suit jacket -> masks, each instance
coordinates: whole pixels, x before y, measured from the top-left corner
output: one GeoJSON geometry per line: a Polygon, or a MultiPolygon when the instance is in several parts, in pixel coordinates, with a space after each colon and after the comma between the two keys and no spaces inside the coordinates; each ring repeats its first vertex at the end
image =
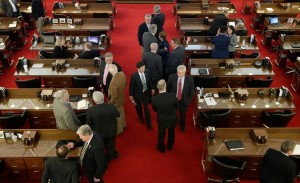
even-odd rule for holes
{"type": "Polygon", "coordinates": [[[157,81],[161,79],[163,74],[162,64],[162,60],[161,56],[156,53],[150,52],[145,52],[142,57],[142,61],[143,61],[150,74],[152,81],[157,81]]]}
{"type": "Polygon", "coordinates": [[[212,41],[212,42],[215,46],[215,47],[212,51],[212,58],[229,58],[229,54],[228,47],[230,43],[230,37],[226,35],[222,34],[219,35],[214,37],[212,41]]]}
{"type": "Polygon", "coordinates": [[[111,104],[107,104],[101,103],[103,104],[99,104],[95,105],[88,109],[87,114],[87,123],[90,127],[104,138],[113,137],[116,135],[117,131],[117,122],[116,118],[120,116],[120,114],[118,110],[111,104]]]}
{"type": "Polygon", "coordinates": [[[144,54],[145,52],[149,52],[151,51],[150,47],[151,43],[157,43],[158,45],[158,42],[155,36],[152,34],[148,32],[145,32],[142,37],[143,46],[144,50],[144,54]]]}
{"type": "MultiPolygon", "coordinates": [[[[94,132],[93,131],[93,136],[85,153],[83,158],[82,165],[83,170],[86,176],[90,182],[94,182],[93,179],[95,177],[99,179],[103,176],[107,168],[107,162],[105,152],[105,148],[104,143],[102,138],[98,133],[94,132]]],[[[78,141],[80,142],[75,142],[74,147],[83,146],[83,141],[78,141]]]]}
{"type": "MultiPolygon", "coordinates": [[[[182,94],[180,102],[186,106],[188,106],[192,99],[194,94],[194,82],[193,78],[187,75],[185,75],[184,83],[183,87],[182,94]]],[[[178,78],[177,74],[175,74],[170,76],[168,81],[167,84],[167,91],[171,93],[177,93],[177,88],[178,78]]]]}
{"type": "Polygon", "coordinates": [[[248,34],[248,30],[244,29],[245,30],[236,30],[235,33],[237,36],[247,36],[248,34]]]}
{"type": "MultiPolygon", "coordinates": [[[[103,60],[102,59],[100,66],[100,84],[103,85],[103,77],[106,65],[106,62],[103,60]]],[[[108,87],[112,79],[112,76],[109,72],[106,79],[106,84],[108,87]]],[[[111,63],[114,64],[117,66],[118,70],[119,73],[121,70],[121,66],[114,61],[111,63]]]]}
{"type": "Polygon", "coordinates": [[[45,17],[45,14],[43,2],[42,0],[33,0],[32,3],[32,15],[35,21],[37,21],[39,17],[45,17]]]}
{"type": "Polygon", "coordinates": [[[55,46],[53,52],[53,58],[58,58],[56,59],[63,58],[67,58],[68,56],[67,49],[69,48],[65,46],[59,47],[61,46],[55,46]]]}
{"type": "Polygon", "coordinates": [[[121,72],[116,73],[113,77],[109,86],[108,93],[108,103],[110,103],[116,106],[117,107],[123,106],[125,102],[125,93],[126,85],[127,83],[125,74],[121,70],[121,72]]]}
{"type": "Polygon", "coordinates": [[[152,106],[154,111],[158,113],[157,114],[158,125],[160,125],[167,128],[174,127],[176,124],[178,120],[177,117],[177,111],[179,104],[176,94],[164,92],[165,93],[160,93],[153,97],[152,98],[152,106]]]}
{"type": "Polygon", "coordinates": [[[78,59],[94,59],[96,57],[100,57],[100,52],[97,50],[91,50],[89,51],[83,51],[79,54],[78,59]]]}
{"type": "Polygon", "coordinates": [[[53,110],[56,121],[57,127],[58,129],[62,129],[67,130],[65,129],[70,129],[74,131],[78,131],[77,130],[81,124],[80,120],[77,117],[74,111],[71,107],[70,105],[69,105],[65,102],[63,102],[58,99],[54,99],[53,106],[53,110]]]}
{"type": "Polygon", "coordinates": [[[180,65],[184,64],[184,60],[185,52],[183,45],[179,45],[178,47],[173,50],[169,57],[168,64],[168,73],[171,74],[176,74],[177,72],[177,67],[180,65]]]}
{"type": "MultiPolygon", "coordinates": [[[[1,0],[1,7],[3,11],[7,17],[13,17],[13,13],[14,15],[13,9],[9,1],[10,0],[1,0]]],[[[20,12],[18,5],[17,7],[17,2],[16,0],[12,0],[12,3],[13,1],[17,10],[17,12],[20,16],[21,15],[20,12]]]]}
{"type": "MultiPolygon", "coordinates": [[[[142,96],[143,92],[143,85],[140,76],[138,72],[134,72],[136,73],[132,74],[130,81],[129,92],[129,96],[133,96],[134,100],[137,101],[141,101],[142,96]]],[[[149,99],[150,99],[152,87],[152,83],[150,77],[150,73],[149,75],[146,71],[145,73],[145,77],[148,91],[149,91],[149,99]]]]}
{"type": "Polygon", "coordinates": [[[143,42],[142,37],[144,33],[149,31],[148,28],[147,24],[144,22],[143,23],[139,25],[138,30],[138,37],[139,45],[142,46],[143,46],[143,42]]]}
{"type": "Polygon", "coordinates": [[[162,58],[162,62],[165,67],[167,64],[168,59],[170,54],[170,49],[168,41],[165,39],[161,42],[160,42],[159,46],[159,50],[157,52],[162,58]],[[167,51],[164,50],[165,46],[167,49],[167,51]]]}
{"type": "Polygon", "coordinates": [[[210,26],[208,33],[208,35],[213,36],[215,36],[216,35],[219,28],[219,27],[224,26],[226,26],[227,28],[228,18],[223,14],[218,14],[220,15],[216,15],[211,25],[210,26]]]}
{"type": "Polygon", "coordinates": [[[45,166],[42,178],[42,183],[48,183],[49,178],[51,182],[52,183],[77,183],[79,182],[78,169],[78,162],[76,158],[74,159],[60,159],[56,157],[52,157],[54,158],[48,158],[45,162],[45,166]]]}
{"type": "Polygon", "coordinates": [[[155,15],[153,13],[152,16],[151,22],[152,24],[156,24],[157,26],[157,34],[160,34],[158,33],[164,30],[163,27],[165,21],[165,17],[164,13],[160,13],[155,15]]]}
{"type": "Polygon", "coordinates": [[[262,161],[261,164],[260,177],[261,183],[294,183],[294,180],[296,176],[296,166],[295,162],[281,152],[273,149],[269,148],[264,156],[262,161]]]}

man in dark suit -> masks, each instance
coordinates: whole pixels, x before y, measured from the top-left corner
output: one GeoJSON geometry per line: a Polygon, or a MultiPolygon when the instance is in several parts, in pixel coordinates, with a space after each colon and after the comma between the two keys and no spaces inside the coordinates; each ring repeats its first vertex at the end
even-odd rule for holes
{"type": "Polygon", "coordinates": [[[81,52],[77,58],[80,59],[94,59],[96,57],[100,57],[100,53],[99,50],[97,50],[93,49],[92,43],[88,42],[86,43],[85,43],[84,47],[84,51],[81,52]]]}
{"type": "Polygon", "coordinates": [[[115,149],[115,139],[117,131],[117,122],[116,118],[120,116],[119,112],[114,105],[110,104],[105,104],[104,101],[104,94],[98,91],[93,92],[93,101],[97,104],[88,109],[87,114],[86,120],[88,125],[96,132],[102,136],[107,152],[108,161],[112,160],[113,158],[118,157],[118,153],[115,149]]]}
{"type": "Polygon", "coordinates": [[[43,32],[42,28],[44,23],[45,12],[44,7],[43,0],[33,0],[32,3],[32,16],[36,22],[37,32],[38,30],[39,35],[42,35],[42,30],[43,32]]]}
{"type": "Polygon", "coordinates": [[[171,93],[175,93],[179,101],[179,105],[180,121],[179,120],[180,129],[183,133],[186,129],[185,128],[185,123],[186,113],[189,105],[193,97],[194,91],[194,82],[193,78],[187,75],[186,74],[186,67],[183,65],[181,65],[177,67],[177,75],[175,74],[170,76],[168,81],[167,84],[167,91],[171,93]]]}
{"type": "Polygon", "coordinates": [[[293,153],[295,147],[295,143],[291,141],[286,141],[281,144],[281,151],[269,148],[264,156],[262,162],[261,160],[260,179],[260,183],[294,183],[294,182],[296,175],[296,171],[297,171],[295,162],[288,157],[290,155],[293,153]]]}
{"type": "Polygon", "coordinates": [[[156,89],[157,83],[162,77],[163,75],[162,59],[161,56],[157,54],[158,46],[158,44],[156,43],[151,43],[150,48],[151,48],[151,52],[148,52],[144,53],[142,59],[151,77],[153,89],[154,88],[155,88],[157,94],[157,87],[156,89]]]}
{"type": "Polygon", "coordinates": [[[98,183],[103,183],[103,176],[107,168],[107,163],[105,154],[105,150],[104,143],[101,137],[97,132],[93,132],[91,128],[87,125],[82,125],[82,126],[78,128],[77,133],[78,134],[81,141],[75,142],[76,143],[70,142],[66,145],[70,148],[79,147],[79,146],[83,146],[82,150],[80,154],[80,162],[83,170],[89,182],[89,183],[100,182],[98,183]]]}
{"type": "Polygon", "coordinates": [[[218,29],[222,26],[227,26],[228,20],[228,13],[223,13],[225,14],[221,14],[215,15],[215,17],[211,25],[210,26],[208,33],[209,36],[215,36],[217,33],[218,29]]]}
{"type": "Polygon", "coordinates": [[[167,128],[168,130],[168,138],[167,147],[169,151],[171,151],[174,144],[175,136],[175,128],[177,121],[177,110],[179,105],[178,100],[175,94],[173,93],[167,93],[166,90],[166,84],[165,80],[159,80],[157,85],[159,92],[160,93],[152,98],[152,103],[153,109],[156,113],[157,111],[158,131],[158,142],[157,147],[162,154],[165,150],[164,140],[166,131],[167,128]]]}
{"type": "Polygon", "coordinates": [[[52,183],[77,183],[79,182],[78,169],[77,159],[68,159],[68,155],[70,151],[70,149],[65,145],[61,145],[63,146],[59,146],[56,150],[56,153],[57,157],[49,158],[45,161],[45,166],[42,178],[42,183],[48,183],[49,181],[52,183]]]}
{"type": "Polygon", "coordinates": [[[17,5],[17,1],[15,0],[1,0],[1,7],[3,11],[7,17],[16,17],[21,16],[19,8],[17,5]]]}
{"type": "Polygon", "coordinates": [[[154,10],[152,16],[152,22],[150,23],[158,25],[157,26],[157,31],[155,35],[158,41],[159,37],[159,33],[163,31],[164,30],[163,27],[165,21],[165,17],[164,13],[161,13],[161,7],[159,5],[155,5],[154,8],[154,10]]]}
{"type": "Polygon", "coordinates": [[[141,45],[142,51],[143,53],[143,44],[142,37],[145,32],[148,32],[148,27],[150,26],[151,20],[151,16],[150,14],[146,14],[145,17],[145,21],[141,24],[139,25],[138,30],[138,40],[140,47],[141,45]]]}
{"type": "Polygon", "coordinates": [[[172,38],[171,41],[171,46],[173,50],[169,57],[168,61],[168,65],[167,72],[169,75],[174,74],[176,74],[177,70],[176,72],[178,66],[184,64],[185,51],[183,45],[180,44],[180,42],[179,38],[172,38]]]}
{"type": "Polygon", "coordinates": [[[220,27],[217,34],[212,40],[212,42],[215,46],[213,50],[212,51],[212,58],[218,58],[222,59],[229,58],[229,52],[228,47],[230,43],[230,37],[226,34],[227,28],[227,26],[223,26],[221,27],[220,27]]]}
{"type": "Polygon", "coordinates": [[[144,121],[142,106],[144,108],[144,112],[148,129],[152,130],[151,122],[151,118],[148,106],[151,96],[151,94],[154,94],[154,90],[152,89],[152,85],[149,73],[145,73],[145,65],[143,62],[139,62],[136,64],[137,70],[137,72],[133,73],[131,77],[129,89],[129,97],[131,101],[135,104],[136,111],[138,115],[140,122],[143,123],[144,121]]]}
{"type": "Polygon", "coordinates": [[[145,32],[142,37],[143,45],[143,53],[149,52],[151,51],[150,47],[151,43],[158,43],[158,41],[155,36],[155,35],[157,31],[157,26],[154,24],[150,24],[149,28],[149,32],[145,32]]]}
{"type": "Polygon", "coordinates": [[[100,68],[100,85],[107,97],[108,95],[108,90],[110,83],[112,79],[112,75],[109,72],[109,65],[114,64],[117,66],[119,73],[121,70],[121,66],[119,65],[114,61],[113,60],[113,54],[111,52],[107,52],[105,55],[105,61],[101,61],[100,68]]]}

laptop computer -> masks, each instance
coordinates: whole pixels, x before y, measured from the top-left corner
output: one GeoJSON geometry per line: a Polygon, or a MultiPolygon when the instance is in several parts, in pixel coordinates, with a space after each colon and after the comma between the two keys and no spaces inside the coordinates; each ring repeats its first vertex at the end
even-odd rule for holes
{"type": "Polygon", "coordinates": [[[55,36],[53,35],[44,35],[43,38],[44,42],[43,40],[43,46],[46,47],[53,47],[55,43],[55,36]]]}
{"type": "Polygon", "coordinates": [[[293,43],[290,45],[294,48],[300,48],[300,43],[296,42],[294,43],[293,43]]]}
{"type": "Polygon", "coordinates": [[[277,17],[270,17],[269,20],[270,25],[275,26],[273,27],[278,27],[282,25],[279,23],[279,18],[277,17]]]}
{"type": "Polygon", "coordinates": [[[93,44],[99,44],[99,37],[97,36],[88,36],[88,42],[92,43],[93,44]]]}

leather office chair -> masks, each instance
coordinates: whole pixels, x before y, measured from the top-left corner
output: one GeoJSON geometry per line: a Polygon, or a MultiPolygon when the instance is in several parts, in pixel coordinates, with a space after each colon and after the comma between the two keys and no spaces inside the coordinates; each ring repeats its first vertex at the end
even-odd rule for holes
{"type": "Polygon", "coordinates": [[[239,56],[242,58],[259,58],[260,57],[260,53],[258,52],[254,52],[256,53],[247,54],[243,54],[243,53],[239,56]]]}
{"type": "Polygon", "coordinates": [[[300,156],[288,156],[296,163],[297,167],[297,172],[296,172],[298,177],[300,178],[300,156]]]}
{"type": "Polygon", "coordinates": [[[231,110],[211,110],[213,111],[209,111],[205,112],[201,111],[200,112],[201,128],[202,126],[204,128],[208,126],[221,127],[225,127],[228,125],[226,124],[229,118],[229,116],[231,112],[231,110]]]}
{"type": "Polygon", "coordinates": [[[73,77],[73,84],[74,88],[87,88],[92,86],[95,87],[96,83],[96,81],[94,77],[73,77]]]}
{"type": "Polygon", "coordinates": [[[217,87],[217,77],[215,76],[196,76],[198,77],[194,77],[194,81],[195,87],[199,87],[202,88],[200,87],[207,88],[213,88],[217,87]]]}
{"type": "Polygon", "coordinates": [[[245,83],[248,88],[266,88],[270,86],[273,81],[273,78],[269,77],[267,79],[257,78],[253,78],[247,77],[247,78],[245,83]]]}
{"type": "Polygon", "coordinates": [[[213,157],[212,160],[212,165],[214,174],[219,178],[217,179],[209,177],[208,178],[208,182],[223,182],[221,183],[230,182],[239,182],[239,178],[240,174],[244,168],[246,164],[246,161],[241,161],[236,159],[232,159],[225,157],[213,157]]]}
{"type": "Polygon", "coordinates": [[[110,18],[109,14],[105,13],[93,13],[92,17],[95,18],[110,18]]]}
{"type": "Polygon", "coordinates": [[[190,55],[190,59],[206,59],[211,58],[211,52],[207,51],[208,52],[204,51],[206,52],[195,52],[190,55]]]}
{"type": "Polygon", "coordinates": [[[262,115],[262,120],[263,120],[265,125],[263,126],[270,127],[286,127],[291,120],[295,115],[296,113],[289,110],[285,110],[284,112],[280,111],[270,112],[264,111],[262,115]]]}
{"type": "Polygon", "coordinates": [[[80,112],[82,113],[77,113],[76,115],[79,120],[80,120],[82,125],[86,124],[86,114],[88,113],[84,112],[80,112]]]}
{"type": "Polygon", "coordinates": [[[16,79],[16,81],[15,82],[19,89],[20,88],[41,88],[41,80],[38,78],[33,78],[35,79],[22,80],[16,79]]]}
{"type": "Polygon", "coordinates": [[[29,15],[29,14],[25,12],[21,12],[21,14],[24,20],[24,24],[25,28],[34,29],[35,27],[35,25],[33,17],[29,15]]]}
{"type": "Polygon", "coordinates": [[[15,113],[7,113],[1,116],[0,117],[0,125],[2,129],[19,129],[23,127],[27,120],[27,111],[25,110],[24,109],[23,113],[19,114],[15,113]]]}
{"type": "Polygon", "coordinates": [[[5,170],[5,163],[3,159],[0,159],[0,178],[1,178],[5,170]]]}
{"type": "MultiPolygon", "coordinates": [[[[287,53],[287,58],[290,62],[294,64],[297,60],[297,57],[300,57],[300,52],[296,52],[289,50],[288,55],[287,53]]],[[[296,72],[295,71],[295,68],[290,66],[286,65],[286,67],[285,67],[287,71],[286,70],[285,75],[292,73],[296,72]]]]}

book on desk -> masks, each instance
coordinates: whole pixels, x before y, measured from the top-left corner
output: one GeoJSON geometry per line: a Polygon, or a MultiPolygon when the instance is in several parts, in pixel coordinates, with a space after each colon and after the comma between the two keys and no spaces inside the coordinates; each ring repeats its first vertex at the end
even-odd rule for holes
{"type": "Polygon", "coordinates": [[[241,150],[245,149],[243,142],[240,140],[227,140],[223,143],[225,143],[229,151],[230,150],[232,151],[237,150],[241,150]]]}

